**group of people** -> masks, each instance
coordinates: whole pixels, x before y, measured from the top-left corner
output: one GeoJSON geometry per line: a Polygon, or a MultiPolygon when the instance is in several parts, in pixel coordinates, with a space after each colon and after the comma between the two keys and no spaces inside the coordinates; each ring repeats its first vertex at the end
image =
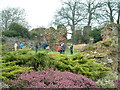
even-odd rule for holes
{"type": "MultiPolygon", "coordinates": [[[[19,47],[21,50],[24,46],[24,45],[21,41],[18,47],[18,43],[16,41],[14,44],[14,48],[16,52],[19,47]]],[[[35,45],[35,51],[38,52],[38,47],[39,49],[38,45],[39,46],[37,42],[35,45]]],[[[32,49],[32,45],[31,44],[30,49],[32,49]]]]}
{"type": "MultiPolygon", "coordinates": [[[[63,43],[61,44],[57,47],[57,51],[61,54],[64,54],[66,49],[66,45],[63,43]]],[[[15,42],[14,47],[14,48],[16,52],[19,47],[21,50],[24,46],[22,42],[21,41],[18,48],[18,44],[19,43],[15,42]]],[[[45,43],[44,43],[40,45],[44,48],[43,49],[49,50],[50,49],[49,45],[48,45],[45,43]]],[[[39,48],[39,44],[37,42],[35,45],[35,52],[37,53],[39,48]]],[[[72,43],[70,47],[69,50],[70,48],[70,53],[73,54],[73,44],[72,43]]]]}
{"type": "Polygon", "coordinates": [[[59,51],[61,55],[63,53],[64,55],[66,48],[66,47],[64,43],[62,44],[60,44],[57,49],[58,51],[58,53],[59,51]]]}
{"type": "MultiPolygon", "coordinates": [[[[16,52],[18,48],[21,49],[25,46],[24,45],[21,41],[19,45],[18,43],[17,40],[14,44],[14,49],[16,52]]],[[[40,46],[44,47],[42,48],[48,50],[50,49],[49,45],[48,45],[45,43],[44,43],[40,46]]],[[[39,46],[38,42],[37,44],[36,42],[34,46],[35,47],[35,51],[38,52],[39,46]]],[[[32,43],[29,48],[32,49],[33,47],[32,43]]]]}
{"type": "Polygon", "coordinates": [[[50,48],[48,44],[44,43],[43,42],[41,46],[43,47],[43,49],[49,50],[50,48]]]}
{"type": "MultiPolygon", "coordinates": [[[[57,49],[57,50],[60,54],[64,54],[66,49],[66,45],[63,43],[59,45],[57,49]]],[[[73,54],[73,44],[71,44],[70,49],[70,53],[73,54]]]]}
{"type": "MultiPolygon", "coordinates": [[[[17,41],[16,43],[15,41],[14,48],[16,52],[18,48],[18,46],[17,41]]],[[[23,44],[24,43],[20,42],[19,47],[21,50],[23,48],[23,44]]]]}

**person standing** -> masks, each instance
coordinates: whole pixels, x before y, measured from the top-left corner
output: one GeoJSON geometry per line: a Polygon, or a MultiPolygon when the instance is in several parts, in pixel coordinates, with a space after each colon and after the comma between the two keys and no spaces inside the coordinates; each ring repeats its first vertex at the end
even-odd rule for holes
{"type": "Polygon", "coordinates": [[[18,42],[15,42],[14,47],[15,51],[17,51],[18,44],[16,43],[18,42]]]}
{"type": "Polygon", "coordinates": [[[63,55],[65,52],[66,47],[64,43],[62,44],[61,45],[63,55]]]}
{"type": "Polygon", "coordinates": [[[24,48],[23,47],[23,45],[21,41],[20,43],[20,49],[24,48]]]}
{"type": "Polygon", "coordinates": [[[73,54],[73,44],[71,44],[70,49],[70,53],[73,54]]]}
{"type": "Polygon", "coordinates": [[[57,50],[61,55],[62,53],[62,49],[60,44],[57,49],[57,50]]]}
{"type": "Polygon", "coordinates": [[[38,51],[38,44],[36,43],[35,48],[36,54],[38,51]]]}
{"type": "Polygon", "coordinates": [[[47,49],[49,52],[50,48],[48,44],[46,47],[46,51],[47,49]]]}
{"type": "Polygon", "coordinates": [[[47,44],[46,43],[42,43],[43,50],[44,49],[46,49],[47,44]]]}

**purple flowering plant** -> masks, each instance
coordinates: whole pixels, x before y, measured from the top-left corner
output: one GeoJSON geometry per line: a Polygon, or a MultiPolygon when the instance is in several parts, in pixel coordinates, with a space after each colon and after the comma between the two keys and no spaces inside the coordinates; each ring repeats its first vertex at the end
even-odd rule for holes
{"type": "Polygon", "coordinates": [[[62,72],[57,70],[50,69],[48,70],[38,71],[34,72],[36,71],[32,71],[29,73],[17,74],[16,77],[17,75],[18,79],[10,81],[10,83],[11,87],[28,88],[99,88],[96,84],[95,82],[90,79],[80,74],[75,74],[71,72],[66,71],[62,72]]]}
{"type": "Polygon", "coordinates": [[[115,80],[113,81],[115,85],[115,87],[120,89],[120,80],[115,80]]]}

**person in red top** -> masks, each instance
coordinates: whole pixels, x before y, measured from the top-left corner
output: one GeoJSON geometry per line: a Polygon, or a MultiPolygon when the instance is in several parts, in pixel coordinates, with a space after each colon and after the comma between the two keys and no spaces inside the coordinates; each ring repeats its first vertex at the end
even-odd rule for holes
{"type": "Polygon", "coordinates": [[[59,51],[61,55],[62,52],[62,49],[60,44],[57,49],[58,53],[59,51]]]}

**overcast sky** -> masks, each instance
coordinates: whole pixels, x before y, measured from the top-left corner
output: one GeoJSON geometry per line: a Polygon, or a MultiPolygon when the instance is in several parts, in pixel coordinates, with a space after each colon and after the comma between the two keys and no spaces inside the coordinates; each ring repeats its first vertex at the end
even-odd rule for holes
{"type": "Polygon", "coordinates": [[[19,7],[25,9],[27,15],[26,19],[29,24],[32,28],[36,28],[37,27],[42,26],[47,28],[52,20],[56,10],[61,7],[61,3],[60,0],[0,0],[0,11],[8,7],[19,7]]]}
{"type": "MultiPolygon", "coordinates": [[[[0,0],[0,11],[8,7],[13,7],[11,8],[19,7],[25,9],[27,15],[26,18],[27,21],[31,27],[32,28],[40,27],[41,26],[46,27],[46,28],[50,26],[50,22],[53,20],[53,16],[54,16],[57,9],[61,7],[61,1],[66,1],[64,0],[0,0]]],[[[100,0],[103,1],[107,1],[105,0],[100,0]]],[[[117,1],[115,0],[110,0],[113,1],[117,1]]],[[[85,0],[80,0],[83,1],[85,0]]]]}

